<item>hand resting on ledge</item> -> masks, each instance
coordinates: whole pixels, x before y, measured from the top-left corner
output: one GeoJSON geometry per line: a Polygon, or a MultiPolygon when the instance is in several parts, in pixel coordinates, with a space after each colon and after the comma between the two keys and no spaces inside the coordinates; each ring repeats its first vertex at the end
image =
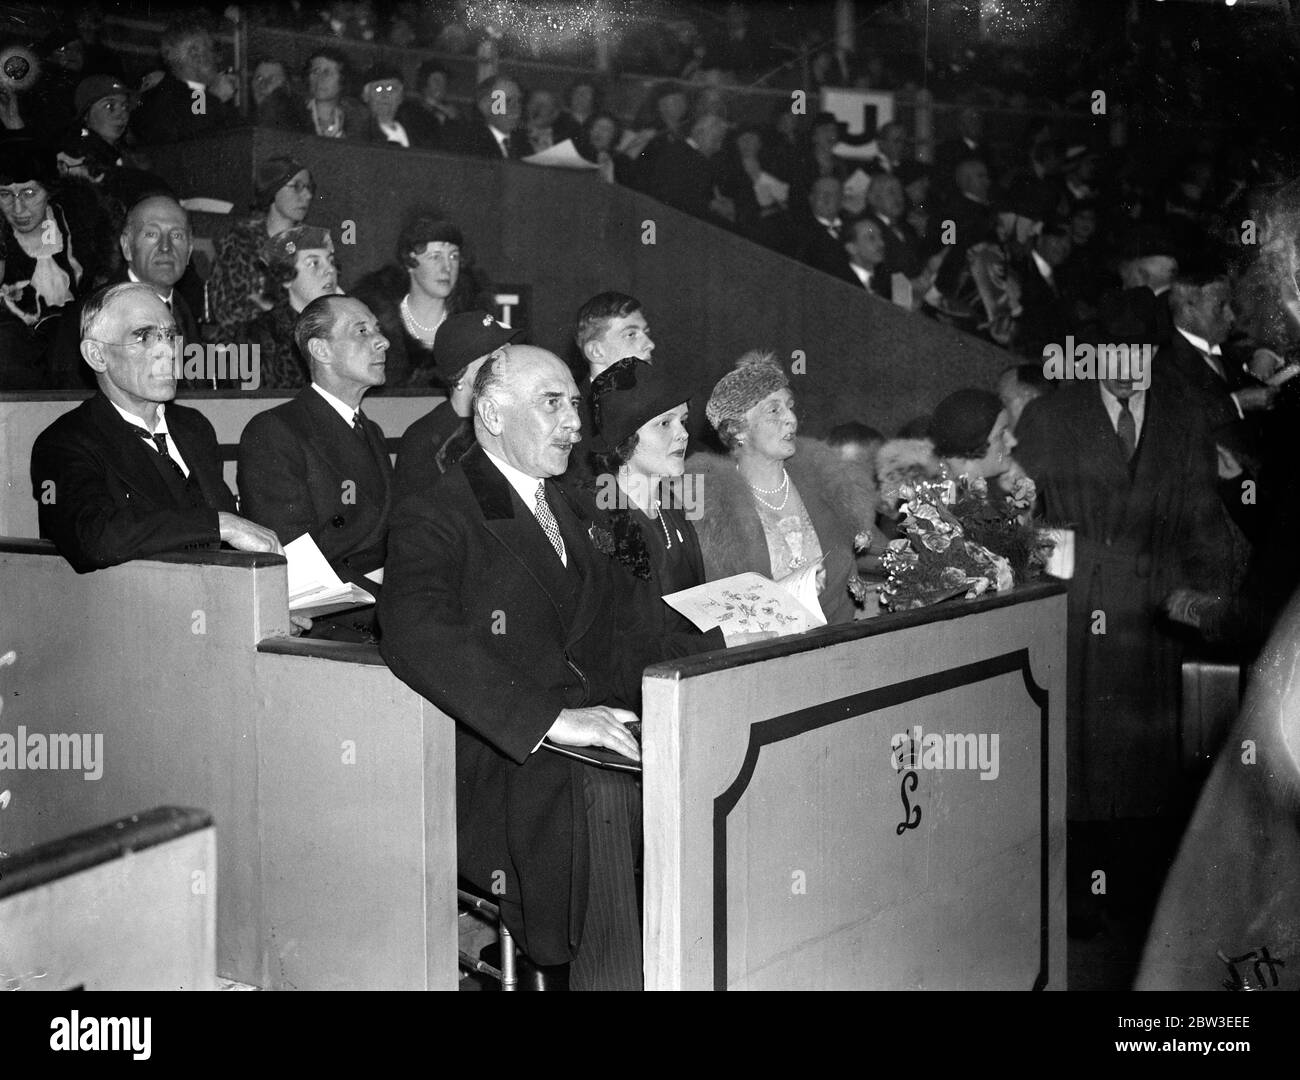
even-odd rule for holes
{"type": "Polygon", "coordinates": [[[616,752],[636,761],[640,760],[639,744],[624,725],[638,721],[636,715],[628,710],[602,706],[595,707],[563,709],[546,734],[553,743],[571,746],[599,746],[616,752]]]}
{"type": "Polygon", "coordinates": [[[219,516],[220,539],[238,550],[250,552],[284,554],[283,548],[274,532],[249,520],[227,511],[220,511],[219,516]]]}

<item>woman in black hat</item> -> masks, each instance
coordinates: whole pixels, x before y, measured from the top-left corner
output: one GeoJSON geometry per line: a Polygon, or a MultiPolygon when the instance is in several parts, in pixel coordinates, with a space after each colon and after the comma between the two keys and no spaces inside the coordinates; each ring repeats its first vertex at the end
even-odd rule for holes
{"type": "MultiPolygon", "coordinates": [[[[591,400],[594,434],[591,446],[597,465],[594,487],[595,514],[590,534],[597,548],[616,560],[626,573],[641,619],[661,632],[702,636],[692,624],[663,601],[662,596],[700,585],[706,580],[702,553],[690,516],[696,490],[675,482],[685,473],[689,389],[685,389],[660,365],[629,356],[606,369],[591,384],[591,400]]],[[[719,629],[703,636],[698,648],[721,648],[726,644],[719,629]]]]}
{"type": "Polygon", "coordinates": [[[267,240],[303,223],[310,209],[316,191],[310,170],[291,157],[276,156],[263,161],[256,167],[254,213],[230,228],[222,240],[208,285],[208,299],[219,342],[238,342],[246,339],[248,324],[272,306],[259,256],[267,240]]]}

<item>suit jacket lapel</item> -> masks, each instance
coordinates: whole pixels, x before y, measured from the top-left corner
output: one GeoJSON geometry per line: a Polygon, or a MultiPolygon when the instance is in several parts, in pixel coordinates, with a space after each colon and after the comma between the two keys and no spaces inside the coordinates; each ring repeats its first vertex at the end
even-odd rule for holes
{"type": "Polygon", "coordinates": [[[559,560],[530,510],[524,506],[503,474],[490,462],[481,446],[475,445],[461,461],[466,478],[482,512],[486,528],[525,568],[554,606],[562,622],[568,626],[573,606],[574,581],[559,560]]]}
{"type": "Polygon", "coordinates": [[[156,452],[145,447],[141,438],[129,430],[131,425],[120,416],[106,397],[101,392],[90,400],[93,419],[103,434],[109,467],[130,487],[159,506],[173,506],[177,502],[166,481],[155,465],[152,457],[156,452]]]}

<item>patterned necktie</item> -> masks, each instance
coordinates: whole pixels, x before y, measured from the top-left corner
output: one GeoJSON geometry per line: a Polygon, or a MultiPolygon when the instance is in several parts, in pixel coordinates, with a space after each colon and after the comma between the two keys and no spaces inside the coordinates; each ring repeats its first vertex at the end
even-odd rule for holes
{"type": "Polygon", "coordinates": [[[1119,399],[1120,411],[1117,426],[1117,432],[1126,463],[1130,462],[1136,450],[1136,424],[1127,399],[1119,399]]]}
{"type": "Polygon", "coordinates": [[[548,539],[563,563],[567,564],[564,542],[559,529],[558,523],[548,503],[545,491],[545,480],[539,482],[535,499],[537,520],[541,525],[548,539]]]}
{"type": "Polygon", "coordinates": [[[368,441],[363,422],[364,416],[360,409],[357,409],[351,422],[352,429],[362,443],[368,445],[368,441]]]}
{"type": "Polygon", "coordinates": [[[188,480],[185,472],[177,462],[171,456],[169,452],[166,433],[158,432],[152,434],[142,427],[131,425],[132,429],[141,437],[147,441],[152,441],[158,452],[180,477],[183,481],[188,480]]]}

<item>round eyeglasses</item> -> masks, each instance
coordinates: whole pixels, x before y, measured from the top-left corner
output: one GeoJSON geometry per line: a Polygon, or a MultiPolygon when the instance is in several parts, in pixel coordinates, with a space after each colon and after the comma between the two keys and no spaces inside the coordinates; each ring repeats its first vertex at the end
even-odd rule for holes
{"type": "Polygon", "coordinates": [[[179,330],[175,325],[168,327],[149,326],[139,328],[133,331],[131,337],[126,341],[121,342],[90,338],[85,339],[101,344],[122,347],[142,347],[146,349],[151,349],[160,342],[172,346],[180,336],[179,330]]]}

